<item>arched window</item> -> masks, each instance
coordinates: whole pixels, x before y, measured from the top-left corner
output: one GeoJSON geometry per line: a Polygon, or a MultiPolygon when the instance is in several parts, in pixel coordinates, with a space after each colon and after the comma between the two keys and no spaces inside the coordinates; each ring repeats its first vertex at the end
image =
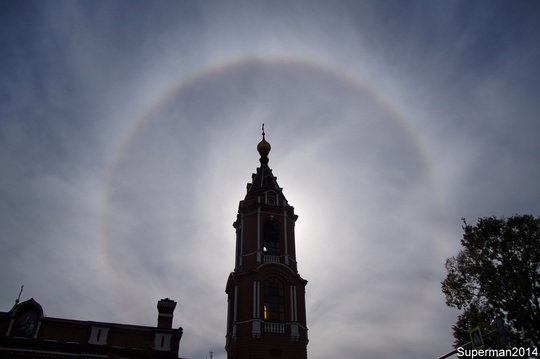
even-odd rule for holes
{"type": "Polygon", "coordinates": [[[264,246],[263,250],[265,254],[272,255],[280,255],[279,234],[279,227],[275,221],[269,220],[264,225],[264,231],[263,235],[264,241],[263,246],[264,246]]]}
{"type": "Polygon", "coordinates": [[[283,284],[279,280],[275,278],[271,278],[265,282],[264,293],[264,297],[263,316],[264,320],[275,322],[285,322],[285,298],[283,284]]]}

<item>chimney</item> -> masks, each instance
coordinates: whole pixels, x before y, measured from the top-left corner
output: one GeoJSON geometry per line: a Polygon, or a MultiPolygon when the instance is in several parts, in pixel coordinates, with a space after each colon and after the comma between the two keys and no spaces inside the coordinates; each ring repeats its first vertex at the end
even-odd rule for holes
{"type": "Polygon", "coordinates": [[[158,313],[158,321],[157,328],[171,329],[173,321],[173,313],[175,309],[177,303],[169,298],[166,298],[159,301],[157,305],[158,313]]]}

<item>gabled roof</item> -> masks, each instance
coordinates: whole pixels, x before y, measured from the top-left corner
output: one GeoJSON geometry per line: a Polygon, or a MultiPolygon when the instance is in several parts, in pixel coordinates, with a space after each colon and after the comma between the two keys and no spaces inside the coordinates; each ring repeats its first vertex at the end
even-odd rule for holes
{"type": "Polygon", "coordinates": [[[271,169],[264,163],[261,167],[257,168],[257,172],[253,176],[253,180],[248,190],[248,195],[258,192],[264,191],[273,190],[283,195],[282,190],[279,186],[277,182],[277,178],[273,174],[271,169]]]}
{"type": "Polygon", "coordinates": [[[26,309],[33,309],[39,314],[39,318],[37,319],[40,319],[44,317],[44,313],[42,308],[40,304],[32,298],[28,300],[20,303],[16,302],[15,306],[7,313],[15,316],[20,311],[26,309]]]}
{"type": "Polygon", "coordinates": [[[245,198],[251,197],[251,195],[261,192],[265,192],[269,190],[276,191],[283,200],[285,199],[282,189],[277,182],[277,178],[273,175],[272,171],[268,165],[269,160],[268,155],[271,149],[270,144],[265,139],[265,135],[263,131],[263,140],[258,144],[257,149],[260,155],[260,160],[261,166],[257,168],[257,172],[252,177],[252,183],[248,185],[248,190],[245,198]]]}

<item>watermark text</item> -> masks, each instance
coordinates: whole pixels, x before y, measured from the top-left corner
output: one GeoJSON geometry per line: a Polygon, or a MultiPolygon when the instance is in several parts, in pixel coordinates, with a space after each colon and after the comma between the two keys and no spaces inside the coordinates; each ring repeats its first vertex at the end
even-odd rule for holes
{"type": "Polygon", "coordinates": [[[481,357],[504,358],[509,358],[516,357],[523,358],[534,357],[538,356],[538,348],[522,348],[524,347],[516,348],[518,347],[503,349],[465,349],[460,346],[457,350],[457,357],[463,357],[463,356],[472,358],[481,357]]]}

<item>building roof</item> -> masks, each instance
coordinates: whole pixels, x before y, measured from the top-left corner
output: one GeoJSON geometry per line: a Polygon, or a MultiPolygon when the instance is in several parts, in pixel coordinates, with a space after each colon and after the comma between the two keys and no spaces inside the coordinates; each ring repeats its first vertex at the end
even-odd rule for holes
{"type": "Polygon", "coordinates": [[[46,317],[40,304],[32,298],[24,302],[16,304],[14,308],[8,312],[0,312],[0,357],[21,359],[32,358],[105,358],[109,357],[128,358],[140,358],[146,355],[155,358],[178,359],[179,343],[183,332],[182,328],[174,329],[170,327],[156,327],[104,322],[74,320],[70,319],[46,317]]]}

